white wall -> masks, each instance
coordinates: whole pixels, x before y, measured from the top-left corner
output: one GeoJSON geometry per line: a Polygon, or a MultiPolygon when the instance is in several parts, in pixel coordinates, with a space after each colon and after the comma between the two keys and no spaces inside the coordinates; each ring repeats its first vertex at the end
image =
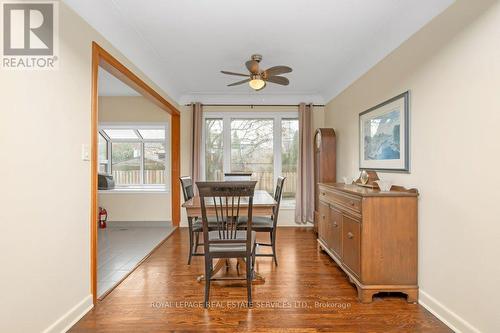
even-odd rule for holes
{"type": "MultiPolygon", "coordinates": [[[[129,221],[144,222],[171,221],[171,206],[170,177],[167,177],[167,192],[155,193],[99,193],[98,204],[106,209],[108,213],[108,221],[112,223],[117,222],[129,221]]],[[[142,96],[103,96],[99,98],[99,123],[142,123],[167,125],[168,130],[167,137],[170,138],[171,120],[171,116],[166,112],[142,96]]],[[[168,153],[167,162],[169,165],[171,153],[168,153]]],[[[167,165],[167,175],[170,175],[170,169],[167,165]]],[[[170,141],[168,151],[171,152],[170,141]]]]}
{"type": "MultiPolygon", "coordinates": [[[[181,175],[190,175],[191,171],[192,151],[192,112],[191,107],[184,106],[181,112],[181,175]]],[[[254,106],[256,107],[244,106],[206,106],[202,109],[206,112],[274,112],[297,111],[299,107],[284,107],[280,106],[264,107],[254,106]]],[[[278,226],[298,226],[295,224],[294,209],[281,207],[279,215],[278,222],[278,226]]],[[[313,115],[313,125],[315,129],[323,126],[324,122],[324,107],[315,107],[313,115]]],[[[181,222],[180,226],[187,226],[187,219],[185,209],[182,209],[181,214],[181,222]]],[[[181,195],[181,202],[184,202],[181,195]]]]}
{"type": "Polygon", "coordinates": [[[149,224],[146,222],[171,222],[171,197],[170,192],[164,193],[99,193],[98,205],[105,208],[108,214],[108,221],[112,226],[114,222],[138,222],[133,225],[139,226],[142,221],[144,226],[156,226],[157,224],[149,224]]]}
{"type": "MultiPolygon", "coordinates": [[[[61,331],[91,305],[90,286],[90,163],[81,160],[81,144],[90,144],[91,82],[91,41],[96,41],[127,65],[146,82],[151,83],[144,75],[111,46],[92,28],[61,2],[60,7],[60,65],[58,71],[35,71],[31,72],[5,71],[0,72],[0,139],[3,157],[0,166],[0,173],[5,176],[2,180],[0,219],[2,226],[0,237],[1,274],[2,290],[0,305],[0,332],[22,332],[61,331]]],[[[154,84],[150,84],[167,99],[166,95],[154,84]]]]}
{"type": "Polygon", "coordinates": [[[495,176],[500,162],[500,149],[498,135],[500,120],[500,3],[496,1],[475,1],[459,0],[328,104],[325,116],[325,124],[336,129],[338,140],[338,177],[358,174],[358,113],[407,90],[411,91],[411,174],[379,173],[382,179],[390,179],[399,184],[416,187],[420,190],[419,211],[419,271],[420,301],[458,331],[500,332],[500,292],[497,286],[500,276],[499,260],[500,221],[498,213],[500,178],[495,176]]]}

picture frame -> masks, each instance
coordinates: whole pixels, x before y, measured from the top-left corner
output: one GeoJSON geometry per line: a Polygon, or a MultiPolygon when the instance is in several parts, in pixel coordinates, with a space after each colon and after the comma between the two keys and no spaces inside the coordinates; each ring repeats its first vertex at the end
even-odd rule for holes
{"type": "Polygon", "coordinates": [[[409,135],[409,91],[406,91],[359,114],[359,170],[371,170],[391,172],[409,172],[409,158],[410,154],[409,135]]]}

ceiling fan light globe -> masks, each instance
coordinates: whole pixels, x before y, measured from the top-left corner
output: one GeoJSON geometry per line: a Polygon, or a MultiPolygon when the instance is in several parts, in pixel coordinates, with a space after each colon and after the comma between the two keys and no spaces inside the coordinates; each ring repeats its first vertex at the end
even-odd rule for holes
{"type": "Polygon", "coordinates": [[[258,90],[262,89],[265,85],[265,81],[259,78],[256,78],[249,81],[249,85],[252,89],[257,90],[258,90]]]}

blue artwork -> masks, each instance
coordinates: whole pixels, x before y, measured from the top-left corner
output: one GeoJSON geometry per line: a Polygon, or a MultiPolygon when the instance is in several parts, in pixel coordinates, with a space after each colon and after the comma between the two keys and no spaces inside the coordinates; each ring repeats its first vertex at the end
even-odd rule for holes
{"type": "Polygon", "coordinates": [[[364,160],[398,160],[401,158],[400,143],[400,129],[401,125],[400,110],[398,109],[370,119],[366,119],[363,124],[364,134],[364,160]]]}

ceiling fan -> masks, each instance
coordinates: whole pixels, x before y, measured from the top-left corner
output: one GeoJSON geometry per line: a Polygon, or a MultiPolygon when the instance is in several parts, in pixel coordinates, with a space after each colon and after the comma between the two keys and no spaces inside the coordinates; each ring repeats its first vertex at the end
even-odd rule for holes
{"type": "Polygon", "coordinates": [[[292,72],[292,68],[285,66],[276,66],[269,68],[266,70],[261,70],[259,66],[260,61],[262,60],[262,56],[258,54],[251,55],[251,60],[248,60],[245,64],[250,74],[245,74],[226,71],[220,71],[224,74],[247,77],[248,78],[234,83],[228,84],[229,87],[238,85],[243,84],[248,82],[250,87],[257,91],[261,90],[265,87],[267,82],[269,82],[285,86],[289,84],[288,78],[278,75],[287,73],[292,72]]]}

